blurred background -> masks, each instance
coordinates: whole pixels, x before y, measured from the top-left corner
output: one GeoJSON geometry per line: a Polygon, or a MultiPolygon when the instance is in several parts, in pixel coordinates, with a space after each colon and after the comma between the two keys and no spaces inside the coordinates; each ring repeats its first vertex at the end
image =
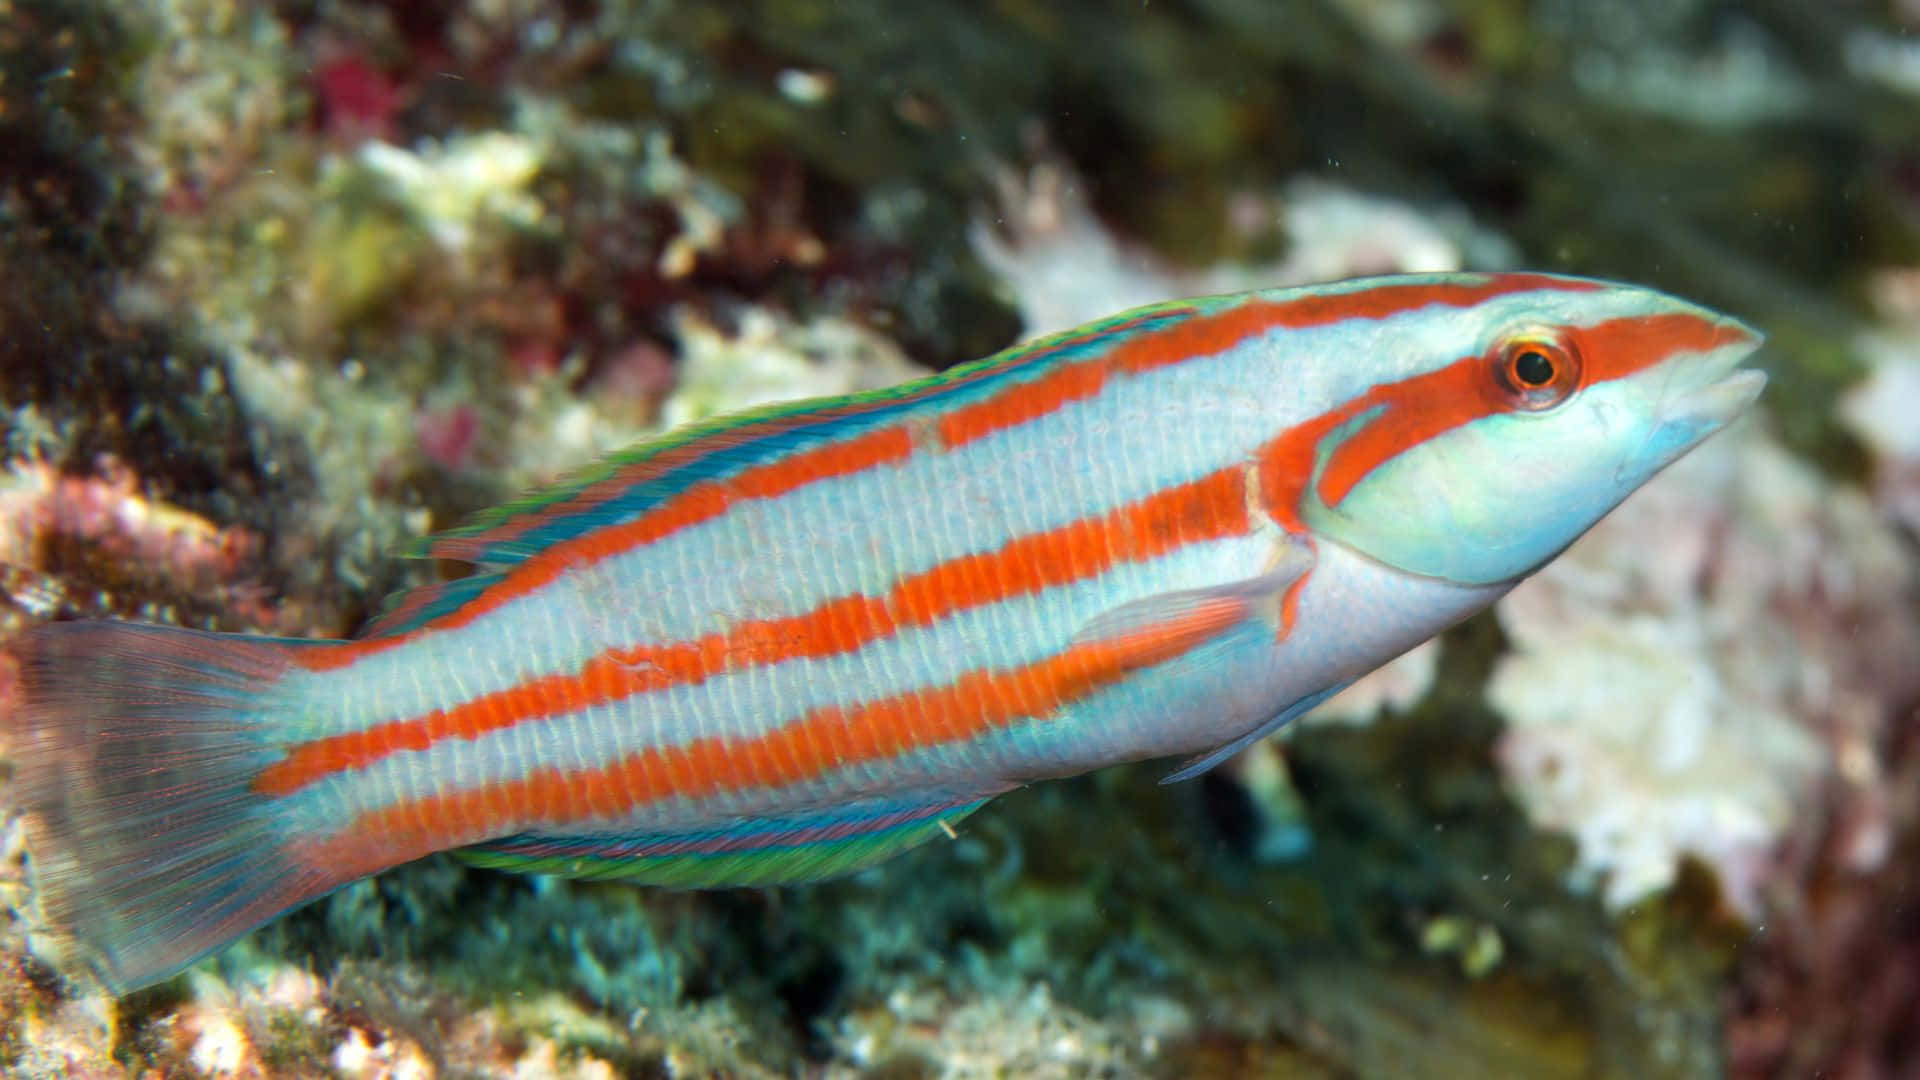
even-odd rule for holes
{"type": "MultiPolygon", "coordinates": [[[[0,643],[47,618],[117,616],[283,634],[348,635],[394,590],[455,570],[391,557],[406,542],[660,428],[775,399],[879,387],[1151,299],[1397,271],[1523,267],[1634,280],[1728,311],[1768,331],[1764,412],[1686,459],[1496,609],[1395,663],[1299,727],[1196,783],[1160,788],[1158,762],[1014,793],[968,821],[958,838],[824,887],[694,894],[493,875],[437,858],[347,888],[173,981],[120,1002],[45,963],[16,814],[0,834],[0,1065],[24,1076],[1156,1076],[1903,1077],[1920,1067],[1920,65],[1920,4],[1910,0],[1299,0],[887,2],[0,0],[0,643]]],[[[0,652],[0,711],[18,674],[0,652]]]]}

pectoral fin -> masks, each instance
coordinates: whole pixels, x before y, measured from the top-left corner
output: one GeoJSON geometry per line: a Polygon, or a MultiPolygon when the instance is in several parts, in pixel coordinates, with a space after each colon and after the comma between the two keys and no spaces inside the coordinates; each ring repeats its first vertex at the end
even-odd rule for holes
{"type": "Polygon", "coordinates": [[[1277,616],[1279,605],[1287,592],[1311,570],[1314,559],[1311,549],[1300,543],[1288,543],[1269,570],[1253,577],[1207,588],[1154,594],[1107,610],[1083,625],[1073,638],[1073,646],[1139,639],[1144,646],[1161,634],[1174,633],[1184,637],[1200,630],[1208,639],[1255,615],[1277,616]]]}
{"type": "MultiPolygon", "coordinates": [[[[1284,599],[1313,566],[1311,550],[1302,545],[1285,549],[1273,568],[1260,575],[1218,586],[1150,595],[1104,612],[1082,626],[1062,655],[1075,657],[1077,674],[1105,684],[1142,668],[1174,664],[1187,673],[1227,656],[1227,650],[1209,647],[1226,639],[1232,630],[1253,623],[1264,626],[1279,625],[1284,599]]],[[[1262,731],[1278,726],[1291,716],[1282,716],[1262,731]]],[[[1203,771],[1213,763],[1211,755],[1204,766],[1191,772],[1203,771]]],[[[1222,752],[1230,753],[1241,744],[1222,752]]]]}

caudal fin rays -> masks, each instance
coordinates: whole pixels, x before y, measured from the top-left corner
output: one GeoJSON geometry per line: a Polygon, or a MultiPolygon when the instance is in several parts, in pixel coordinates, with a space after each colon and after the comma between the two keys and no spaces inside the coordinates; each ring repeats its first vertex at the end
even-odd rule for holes
{"type": "Polygon", "coordinates": [[[114,622],[76,622],[41,627],[27,635],[21,648],[26,705],[11,721],[21,801],[28,814],[32,875],[45,916],[110,989],[119,993],[163,979],[247,931],[339,884],[326,869],[303,862],[288,844],[299,835],[286,803],[252,791],[251,779],[274,756],[289,719],[277,689],[301,643],[114,622]]]}

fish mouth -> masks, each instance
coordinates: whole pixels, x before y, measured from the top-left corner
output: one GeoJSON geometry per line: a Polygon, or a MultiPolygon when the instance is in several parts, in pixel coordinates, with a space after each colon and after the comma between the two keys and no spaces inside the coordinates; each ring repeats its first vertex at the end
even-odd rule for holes
{"type": "Polygon", "coordinates": [[[1709,432],[1725,425],[1752,406],[1768,382],[1765,372],[1739,366],[1764,343],[1765,334],[1745,323],[1729,317],[1715,318],[1716,334],[1705,349],[1670,358],[1665,365],[1670,371],[1662,394],[1661,419],[1665,424],[1682,424],[1709,432]]]}

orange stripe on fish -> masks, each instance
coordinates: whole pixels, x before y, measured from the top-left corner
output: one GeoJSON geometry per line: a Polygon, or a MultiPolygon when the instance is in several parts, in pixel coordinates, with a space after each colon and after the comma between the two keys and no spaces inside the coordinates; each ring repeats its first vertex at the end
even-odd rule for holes
{"type": "Polygon", "coordinates": [[[1017,538],[995,551],[964,556],[902,579],[884,596],[842,596],[796,616],[751,621],[693,642],[611,649],[588,661],[577,673],[541,677],[446,709],[299,744],[255,779],[256,791],[285,795],[340,771],[359,768],[396,753],[425,750],[446,737],[473,739],[530,720],[600,705],[631,695],[705,680],[723,671],[847,653],[908,626],[923,626],[954,613],[1096,576],[1122,563],[1148,560],[1185,544],[1245,533],[1250,528],[1243,470],[1235,467],[1156,494],[1100,517],[1017,538]]]}
{"type": "MultiPolygon", "coordinates": [[[[517,565],[501,583],[435,624],[443,628],[464,625],[518,597],[529,594],[583,563],[596,562],[662,539],[684,529],[717,519],[741,499],[770,499],[822,479],[853,474],[907,459],[915,450],[911,431],[903,428],[877,430],[844,442],[833,443],[725,478],[699,483],[645,516],[629,522],[608,525],[540,553],[517,565]]],[[[311,671],[335,670],[417,635],[413,633],[368,638],[310,652],[300,660],[311,671]]]]}
{"type": "Polygon", "coordinates": [[[1063,405],[1096,396],[1112,375],[1137,373],[1226,350],[1244,339],[1279,328],[1306,328],[1350,320],[1379,319],[1426,306],[1466,306],[1495,296],[1536,288],[1570,289],[1568,280],[1516,274],[1475,283],[1453,282],[1380,288],[1359,296],[1338,294],[1306,297],[1281,302],[1247,303],[1212,317],[1191,319],[1169,327],[1156,334],[1126,341],[1098,360],[1067,366],[996,398],[954,409],[940,420],[940,432],[947,446],[959,446],[1051,413],[1063,405]]]}
{"type": "Polygon", "coordinates": [[[939,833],[931,824],[1021,783],[1154,756],[1195,755],[1174,777],[1195,776],[1296,717],[1354,678],[1491,603],[1651,477],[1753,404],[1765,377],[1737,367],[1761,339],[1739,323],[1645,288],[1529,275],[1437,275],[1200,299],[1140,309],[905,388],[784,407],[674,435],[560,487],[489,514],[429,548],[489,563],[477,576],[421,590],[383,618],[375,642],[318,644],[101,621],[44,627],[24,635],[23,708],[8,716],[44,907],[119,991],[154,983],[254,926],[361,876],[446,846],[486,844],[490,866],[701,885],[791,882],[852,870],[939,833]],[[604,642],[664,642],[606,651],[604,642]]]}
{"type": "Polygon", "coordinates": [[[886,759],[934,745],[956,743],[1021,720],[1043,717],[1139,670],[1174,659],[1217,636],[1248,616],[1247,603],[1221,599],[1186,610],[1179,619],[1115,637],[1075,644],[1043,660],[1012,669],[973,672],[945,686],[918,688],[873,702],[816,709],[797,722],[750,740],[709,736],[689,744],[639,752],[606,766],[573,770],[548,769],[481,788],[452,791],[397,803],[360,815],[341,830],[334,849],[318,844],[308,856],[326,863],[348,863],[372,836],[389,859],[395,849],[423,854],[446,846],[528,829],[611,817],[666,798],[697,798],[735,790],[798,784],[833,770],[886,759]]]}
{"type": "MultiPolygon", "coordinates": [[[[1537,289],[1578,292],[1600,288],[1595,283],[1542,275],[1510,274],[1478,279],[1386,286],[1358,293],[1310,294],[1284,301],[1249,301],[1210,315],[1194,315],[1138,338],[1120,338],[1118,344],[1087,359],[1066,362],[1036,379],[1011,385],[980,402],[955,406],[935,421],[941,447],[953,448],[1048,415],[1066,404],[1096,396],[1115,372],[1134,374],[1220,352],[1249,337],[1275,328],[1301,328],[1383,318],[1430,306],[1466,306],[1497,296],[1537,289]]],[[[441,629],[462,627],[548,584],[578,565],[606,559],[720,517],[741,498],[775,498],[810,483],[903,461],[916,450],[911,421],[899,426],[798,450],[727,476],[692,484],[631,521],[607,525],[551,545],[514,566],[476,598],[426,624],[441,629]]],[[[577,501],[592,503],[643,479],[657,479],[702,458],[713,446],[762,434],[751,424],[673,447],[617,476],[591,486],[577,501]]],[[[312,671],[335,670],[411,639],[418,631],[367,638],[308,654],[300,662],[312,671]]],[[[951,374],[902,400],[957,386],[996,369],[991,359],[979,367],[951,374]]],[[[780,429],[795,425],[794,417],[782,416],[766,422],[780,429]]],[[[846,412],[871,411],[869,402],[846,406],[846,412]]],[[[1033,348],[1021,347],[1009,355],[1023,361],[1033,348]]],[[[436,551],[451,556],[458,548],[444,543],[436,551]]]]}
{"type": "MultiPolygon", "coordinates": [[[[1305,530],[1298,516],[1300,498],[1311,480],[1324,438],[1340,427],[1365,415],[1365,423],[1329,450],[1320,471],[1316,492],[1323,504],[1336,504],[1379,465],[1450,430],[1512,408],[1495,377],[1493,356],[1474,355],[1413,378],[1375,387],[1335,410],[1297,426],[1268,448],[1262,458],[1261,493],[1273,518],[1291,531],[1305,530]]],[[[1685,312],[1606,321],[1590,328],[1561,330],[1580,362],[1581,386],[1626,377],[1677,353],[1705,351],[1727,343],[1729,331],[1724,323],[1685,312]]]]}

